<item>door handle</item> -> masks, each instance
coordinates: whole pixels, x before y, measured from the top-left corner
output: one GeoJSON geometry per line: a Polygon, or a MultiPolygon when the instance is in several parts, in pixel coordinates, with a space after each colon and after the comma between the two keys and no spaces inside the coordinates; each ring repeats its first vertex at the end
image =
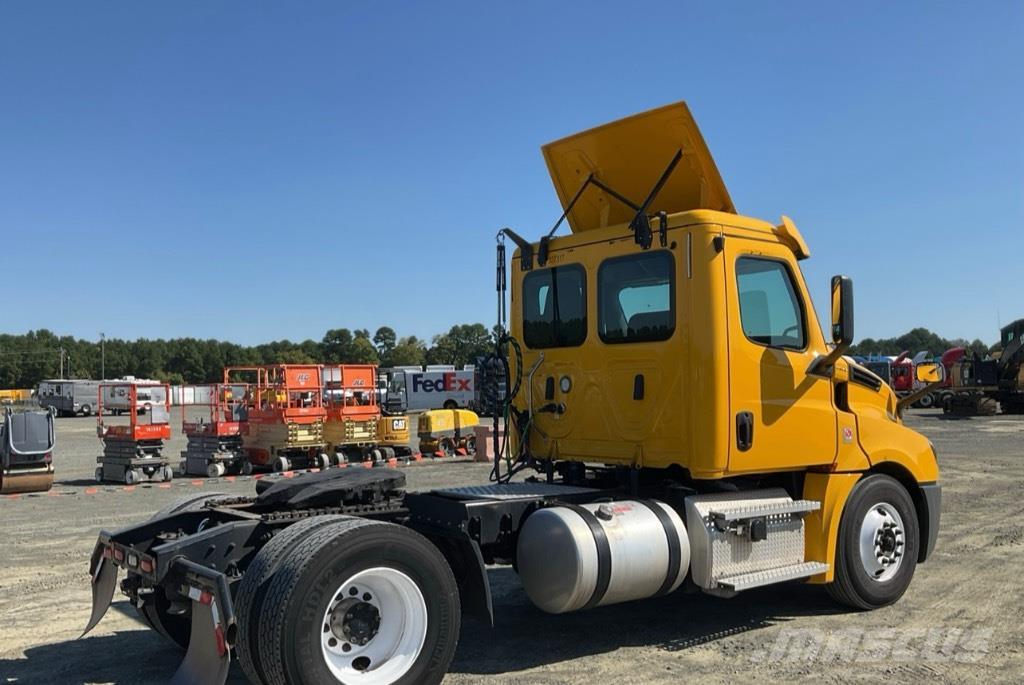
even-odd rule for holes
{"type": "Polygon", "coordinates": [[[754,416],[752,412],[746,411],[742,411],[736,414],[736,432],[737,448],[742,452],[749,450],[752,446],[754,435],[754,416]]]}

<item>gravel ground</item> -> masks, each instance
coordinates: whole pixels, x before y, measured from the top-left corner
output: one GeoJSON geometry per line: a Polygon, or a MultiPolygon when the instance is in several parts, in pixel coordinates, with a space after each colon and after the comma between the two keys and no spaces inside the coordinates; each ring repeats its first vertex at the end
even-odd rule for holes
{"type": "MultiPolygon", "coordinates": [[[[849,612],[833,604],[819,587],[795,584],[750,591],[730,600],[685,593],[557,617],[544,615],[527,601],[511,568],[490,570],[498,626],[493,630],[466,621],[447,684],[488,683],[673,683],[694,677],[712,683],[759,680],[833,682],[861,681],[1020,682],[1024,669],[1023,588],[1020,578],[1024,554],[1024,416],[945,420],[935,413],[918,412],[907,421],[932,439],[939,453],[944,489],[942,528],[934,557],[919,569],[907,595],[894,606],[869,613],[849,612]]],[[[171,676],[181,655],[140,624],[125,601],[117,601],[99,627],[84,639],[77,639],[89,614],[88,556],[100,528],[114,529],[139,520],[182,495],[202,489],[240,493],[251,493],[252,481],[176,480],[171,487],[95,487],[91,479],[99,447],[93,419],[60,419],[58,423],[57,479],[54,494],[0,500],[0,683],[162,683],[171,676]]],[[[421,463],[405,469],[410,490],[486,482],[488,465],[464,462],[421,463]]],[[[167,452],[176,456],[185,443],[176,435],[167,452]]],[[[233,665],[230,683],[245,683],[241,670],[233,665]]]]}

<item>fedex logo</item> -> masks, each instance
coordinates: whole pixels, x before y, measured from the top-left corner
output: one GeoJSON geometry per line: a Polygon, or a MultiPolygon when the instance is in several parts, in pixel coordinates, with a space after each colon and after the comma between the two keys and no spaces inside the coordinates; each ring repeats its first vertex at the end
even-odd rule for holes
{"type": "Polygon", "coordinates": [[[412,392],[468,392],[472,391],[470,378],[458,378],[455,372],[444,372],[440,379],[433,380],[425,378],[424,374],[418,374],[413,376],[412,383],[412,392]]]}

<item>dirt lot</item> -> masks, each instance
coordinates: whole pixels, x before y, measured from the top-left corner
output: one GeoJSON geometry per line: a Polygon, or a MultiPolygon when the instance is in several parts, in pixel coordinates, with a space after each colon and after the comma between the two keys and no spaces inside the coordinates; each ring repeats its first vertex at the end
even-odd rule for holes
{"type": "MultiPolygon", "coordinates": [[[[669,683],[697,677],[704,682],[767,681],[1020,682],[1024,667],[1024,582],[1024,417],[994,417],[949,421],[922,411],[908,422],[929,436],[938,448],[944,481],[943,524],[934,558],[920,568],[908,593],[897,605],[871,613],[851,613],[835,607],[819,587],[791,585],[751,591],[729,600],[680,593],[661,599],[602,608],[578,614],[550,618],[528,604],[511,569],[491,569],[498,626],[493,631],[467,621],[447,683],[669,683]]],[[[0,683],[161,683],[171,676],[181,655],[140,624],[124,601],[117,602],[93,634],[77,641],[89,614],[90,594],[86,566],[97,532],[135,522],[169,502],[199,488],[236,493],[251,492],[252,481],[192,484],[193,479],[178,480],[170,487],[137,487],[131,492],[112,486],[89,490],[99,445],[91,419],[59,419],[56,495],[0,500],[0,683]]],[[[485,482],[487,465],[451,462],[407,467],[410,489],[485,482]]],[[[246,682],[239,668],[233,667],[230,683],[246,682]]],[[[176,455],[184,443],[177,437],[168,451],[176,455]]]]}

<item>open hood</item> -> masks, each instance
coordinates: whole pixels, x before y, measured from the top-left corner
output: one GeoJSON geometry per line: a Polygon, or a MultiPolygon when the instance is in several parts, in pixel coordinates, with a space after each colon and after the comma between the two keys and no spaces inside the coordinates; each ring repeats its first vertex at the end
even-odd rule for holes
{"type": "MultiPolygon", "coordinates": [[[[728,192],[686,103],[680,102],[621,119],[547,144],[542,149],[552,180],[564,210],[591,174],[608,187],[638,205],[644,201],[676,153],[681,150],[683,157],[649,207],[651,214],[661,211],[673,213],[695,209],[708,209],[737,213],[728,192]]],[[[567,218],[573,233],[628,222],[633,218],[636,211],[591,183],[576,202],[567,218]]]]}

